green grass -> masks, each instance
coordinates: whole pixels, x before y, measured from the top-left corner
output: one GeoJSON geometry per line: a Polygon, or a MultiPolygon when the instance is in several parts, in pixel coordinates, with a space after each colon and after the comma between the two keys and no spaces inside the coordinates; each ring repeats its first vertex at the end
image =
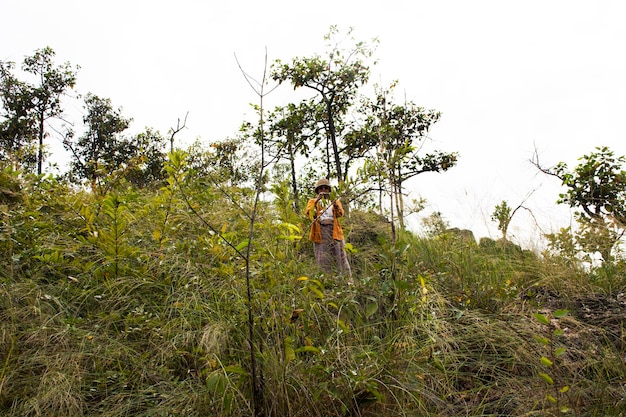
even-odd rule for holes
{"type": "MultiPolygon", "coordinates": [[[[193,215],[176,195],[119,190],[103,210],[104,200],[60,187],[53,189],[32,186],[23,205],[2,206],[0,277],[0,416],[236,416],[253,414],[247,317],[251,308],[254,321],[254,349],[262,379],[264,410],[267,416],[544,416],[548,415],[617,416],[626,414],[624,309],[625,278],[623,264],[586,271],[554,256],[541,256],[506,243],[480,245],[449,235],[425,238],[402,232],[396,247],[390,247],[387,226],[375,216],[355,210],[346,223],[347,235],[357,252],[351,255],[355,284],[350,287],[342,277],[322,277],[315,266],[304,220],[284,228],[270,206],[262,206],[251,259],[252,305],[247,302],[243,262],[224,241],[193,215]],[[548,371],[542,361],[546,347],[537,341],[547,330],[533,318],[538,311],[548,316],[559,308],[570,312],[557,323],[564,332],[552,343],[566,350],[548,371]],[[565,414],[545,396],[549,389],[540,373],[548,372],[569,389],[558,401],[571,410],[565,414]]],[[[245,218],[225,200],[190,186],[189,194],[210,204],[198,211],[237,246],[246,234],[245,218]]]]}

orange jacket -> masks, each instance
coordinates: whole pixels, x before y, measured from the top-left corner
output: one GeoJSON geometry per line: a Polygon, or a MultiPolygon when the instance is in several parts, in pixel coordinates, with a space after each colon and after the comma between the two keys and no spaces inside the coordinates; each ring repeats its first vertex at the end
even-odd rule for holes
{"type": "MultiPolygon", "coordinates": [[[[324,208],[319,202],[315,208],[315,199],[310,199],[305,210],[305,213],[310,219],[312,214],[314,220],[312,224],[309,236],[310,240],[316,243],[321,243],[322,239],[321,228],[319,218],[324,208]],[[311,212],[315,209],[315,213],[311,212]]],[[[336,200],[333,204],[333,215],[334,219],[332,236],[334,240],[340,241],[344,239],[343,231],[338,219],[344,215],[344,210],[339,200],[336,200]]]]}

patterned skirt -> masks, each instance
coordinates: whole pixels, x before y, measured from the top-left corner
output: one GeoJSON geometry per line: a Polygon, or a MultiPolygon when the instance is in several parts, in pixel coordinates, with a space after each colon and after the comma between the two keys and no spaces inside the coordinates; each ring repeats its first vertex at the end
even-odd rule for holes
{"type": "Polygon", "coordinates": [[[342,274],[349,277],[351,276],[351,268],[347,258],[344,241],[340,241],[332,239],[333,225],[331,224],[327,225],[323,224],[321,225],[322,243],[314,243],[314,251],[316,262],[325,273],[332,274],[333,264],[339,271],[342,274]]]}

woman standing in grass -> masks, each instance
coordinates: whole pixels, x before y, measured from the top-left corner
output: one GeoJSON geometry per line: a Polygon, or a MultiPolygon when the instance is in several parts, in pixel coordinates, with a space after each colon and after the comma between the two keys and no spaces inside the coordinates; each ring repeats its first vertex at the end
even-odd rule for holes
{"type": "Polygon", "coordinates": [[[328,179],[323,178],[318,181],[315,186],[315,190],[316,198],[309,199],[305,212],[307,216],[313,220],[311,227],[309,238],[314,244],[314,251],[316,262],[325,273],[331,274],[333,261],[341,273],[348,277],[351,277],[351,270],[345,250],[345,245],[343,231],[338,219],[344,215],[344,211],[338,197],[335,201],[330,201],[329,197],[331,189],[328,179]]]}

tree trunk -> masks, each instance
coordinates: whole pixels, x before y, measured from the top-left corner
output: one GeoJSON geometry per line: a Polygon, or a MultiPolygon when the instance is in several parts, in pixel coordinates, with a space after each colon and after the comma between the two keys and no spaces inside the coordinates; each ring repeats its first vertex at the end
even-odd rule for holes
{"type": "Polygon", "coordinates": [[[297,182],[297,176],[295,164],[295,156],[293,152],[293,148],[291,139],[288,144],[288,148],[290,163],[291,176],[292,190],[294,198],[294,206],[293,206],[295,213],[300,214],[299,197],[297,182]]]}
{"type": "Polygon", "coordinates": [[[327,98],[325,98],[326,103],[329,133],[330,138],[333,150],[334,159],[336,167],[336,171],[338,182],[343,182],[344,180],[341,165],[339,152],[337,142],[336,134],[336,130],[333,118],[332,105],[332,101],[327,98]]]}
{"type": "Polygon", "coordinates": [[[43,160],[43,150],[44,128],[44,111],[40,109],[39,116],[39,142],[38,153],[37,172],[38,176],[42,174],[43,160]]]}
{"type": "Polygon", "coordinates": [[[396,178],[396,187],[395,191],[396,195],[396,202],[397,212],[396,214],[401,228],[404,228],[405,223],[404,222],[404,208],[402,179],[401,176],[400,169],[398,166],[398,170],[396,178]]]}

